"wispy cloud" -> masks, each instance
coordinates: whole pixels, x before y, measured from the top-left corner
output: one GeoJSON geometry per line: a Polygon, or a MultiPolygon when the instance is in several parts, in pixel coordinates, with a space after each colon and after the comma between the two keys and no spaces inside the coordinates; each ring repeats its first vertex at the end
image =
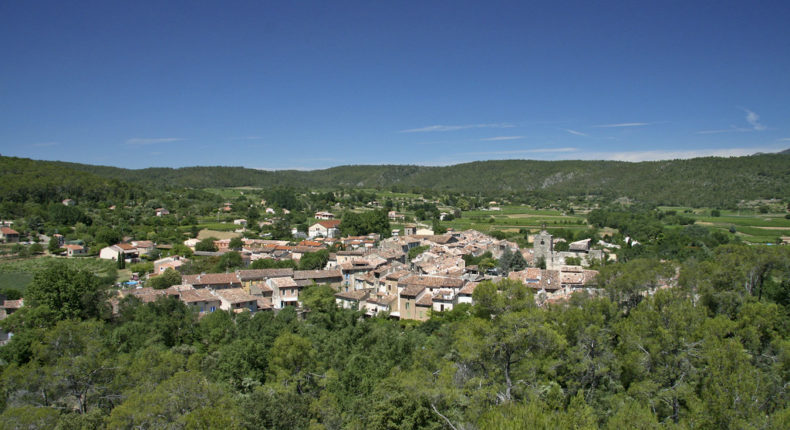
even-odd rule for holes
{"type": "Polygon", "coordinates": [[[31,146],[38,147],[49,147],[61,144],[59,142],[51,141],[49,142],[41,142],[32,144],[31,146]]]}
{"type": "Polygon", "coordinates": [[[750,132],[757,131],[763,131],[768,128],[759,121],[759,115],[749,109],[741,108],[746,114],[745,120],[751,127],[745,127],[732,125],[728,128],[722,129],[704,130],[696,132],[695,134],[710,134],[750,132]]]}
{"type": "Polygon", "coordinates": [[[565,153],[574,152],[578,150],[577,148],[569,147],[565,147],[561,148],[540,148],[519,150],[499,151],[471,152],[460,153],[466,155],[508,155],[529,154],[552,153],[565,153]]]}
{"type": "Polygon", "coordinates": [[[700,135],[713,134],[729,133],[738,132],[750,132],[755,130],[749,128],[737,127],[731,124],[730,128],[722,129],[704,130],[694,133],[700,135]]]}
{"type": "Polygon", "coordinates": [[[262,136],[244,136],[242,137],[232,138],[232,140],[262,140],[265,138],[262,136]]]}
{"type": "Polygon", "coordinates": [[[746,113],[746,121],[752,126],[753,130],[757,131],[761,131],[766,130],[766,126],[765,126],[759,122],[759,115],[754,112],[747,109],[743,109],[746,113]]]}
{"type": "Polygon", "coordinates": [[[176,142],[186,140],[182,138],[170,137],[165,138],[132,138],[128,139],[125,143],[131,145],[148,145],[155,144],[176,142]]]}
{"type": "Polygon", "coordinates": [[[604,128],[615,128],[634,127],[638,127],[651,125],[653,123],[643,122],[632,122],[628,123],[622,123],[606,124],[596,125],[593,127],[604,128]]]}
{"type": "Polygon", "coordinates": [[[523,136],[496,136],[498,137],[494,137],[479,139],[482,141],[506,141],[522,139],[525,137],[523,136]]]}
{"type": "Polygon", "coordinates": [[[575,130],[569,129],[563,129],[568,133],[578,136],[588,137],[588,134],[580,132],[575,130]]]}
{"type": "Polygon", "coordinates": [[[505,123],[498,123],[496,124],[478,124],[456,125],[435,125],[411,129],[402,130],[399,132],[404,133],[429,132],[442,132],[462,130],[466,129],[485,128],[510,128],[515,126],[513,124],[505,123]]]}
{"type": "Polygon", "coordinates": [[[590,160],[608,160],[633,162],[696,158],[703,157],[735,157],[752,155],[759,152],[764,153],[780,152],[783,148],[775,147],[744,147],[742,148],[719,148],[688,150],[666,150],[644,151],[624,151],[602,152],[581,152],[573,155],[579,159],[590,160]]]}
{"type": "Polygon", "coordinates": [[[296,166],[291,167],[250,167],[253,169],[267,171],[281,171],[292,170],[301,171],[322,170],[327,167],[312,167],[296,166]]]}
{"type": "Polygon", "coordinates": [[[790,137],[786,137],[788,138],[781,138],[776,141],[778,142],[790,142],[790,137]]]}

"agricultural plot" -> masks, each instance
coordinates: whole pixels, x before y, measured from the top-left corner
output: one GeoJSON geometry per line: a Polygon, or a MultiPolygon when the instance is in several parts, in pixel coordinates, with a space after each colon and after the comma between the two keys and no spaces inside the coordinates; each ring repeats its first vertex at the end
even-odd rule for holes
{"type": "Polygon", "coordinates": [[[102,278],[108,283],[116,281],[118,274],[116,267],[116,263],[113,261],[87,257],[83,258],[73,258],[41,257],[39,258],[34,258],[0,263],[0,288],[12,288],[23,291],[32,280],[35,273],[42,271],[56,263],[66,264],[70,269],[87,270],[102,278]]]}
{"type": "Polygon", "coordinates": [[[746,242],[751,243],[777,243],[781,236],[790,236],[790,219],[786,219],[784,213],[775,213],[763,214],[750,210],[724,210],[720,211],[721,216],[715,217],[711,215],[711,209],[705,208],[692,209],[681,207],[662,207],[661,210],[674,210],[683,215],[694,219],[696,224],[715,230],[730,232],[734,230],[736,235],[746,242]]]}

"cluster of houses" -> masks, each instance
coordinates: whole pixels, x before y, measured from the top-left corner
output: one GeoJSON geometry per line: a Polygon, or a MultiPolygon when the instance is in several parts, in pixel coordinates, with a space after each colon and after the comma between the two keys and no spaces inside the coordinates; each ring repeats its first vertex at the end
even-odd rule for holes
{"type": "Polygon", "coordinates": [[[99,258],[104,259],[118,261],[120,258],[127,262],[134,262],[139,260],[142,256],[151,254],[156,248],[155,242],[144,240],[140,241],[134,241],[127,243],[120,243],[103,248],[99,251],[99,258]]]}
{"type": "MultiPolygon", "coordinates": [[[[271,269],[251,270],[237,270],[231,273],[183,275],[180,284],[164,290],[145,288],[121,290],[119,296],[134,295],[146,303],[164,295],[173,296],[202,313],[223,310],[235,312],[271,311],[291,307],[300,308],[303,288],[316,284],[330,285],[335,291],[335,300],[338,306],[362,311],[369,316],[385,313],[393,318],[427,320],[431,313],[451,310],[460,303],[471,303],[474,290],[482,281],[489,280],[496,282],[505,278],[496,273],[484,273],[475,266],[466,266],[463,255],[479,256],[487,252],[497,259],[507,250],[521,253],[527,261],[535,261],[535,255],[545,251],[532,249],[522,250],[515,243],[497,239],[473,230],[438,235],[409,235],[380,240],[377,236],[306,241],[294,246],[282,241],[244,239],[242,253],[247,261],[265,258],[277,260],[290,259],[298,261],[306,253],[328,248],[328,243],[343,243],[349,245],[343,250],[330,253],[326,266],[320,270],[271,269]],[[428,249],[411,260],[407,260],[408,250],[425,245],[428,249]]],[[[558,265],[549,269],[529,268],[509,274],[508,278],[522,282],[536,291],[538,303],[549,303],[567,298],[572,292],[591,287],[597,272],[577,266],[558,265]]],[[[177,270],[186,260],[176,255],[155,261],[153,277],[170,268],[177,270]]],[[[106,256],[130,256],[140,252],[140,243],[133,243],[125,247],[113,246],[106,256]]],[[[226,239],[218,244],[219,253],[227,250],[226,239]]]]}

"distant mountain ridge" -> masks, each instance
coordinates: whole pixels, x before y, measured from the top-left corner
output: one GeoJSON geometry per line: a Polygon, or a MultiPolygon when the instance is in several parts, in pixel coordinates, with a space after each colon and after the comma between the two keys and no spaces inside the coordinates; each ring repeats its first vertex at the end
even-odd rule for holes
{"type": "Polygon", "coordinates": [[[658,204],[700,206],[724,206],[746,200],[790,197],[790,157],[785,150],[782,154],[759,154],[750,156],[726,158],[709,157],[692,159],[643,162],[599,161],[551,161],[517,160],[480,161],[442,167],[432,167],[408,165],[349,165],[310,171],[267,171],[238,167],[214,166],[132,169],[71,163],[27,160],[33,163],[46,163],[54,168],[83,172],[103,178],[149,186],[202,188],[247,186],[260,187],[288,186],[302,188],[375,188],[405,190],[427,190],[505,195],[511,193],[530,193],[542,198],[594,195],[610,198],[626,197],[641,201],[658,204]]]}

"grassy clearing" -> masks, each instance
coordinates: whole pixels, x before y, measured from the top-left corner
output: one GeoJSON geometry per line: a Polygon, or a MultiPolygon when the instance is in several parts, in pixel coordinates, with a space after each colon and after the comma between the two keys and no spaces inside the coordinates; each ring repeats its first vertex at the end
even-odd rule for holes
{"type": "Polygon", "coordinates": [[[241,229],[241,226],[231,223],[227,223],[208,222],[204,223],[200,223],[199,226],[203,229],[219,231],[224,232],[232,232],[237,229],[241,229]]]}
{"type": "Polygon", "coordinates": [[[116,282],[118,274],[115,262],[110,260],[103,260],[91,257],[73,258],[51,257],[40,257],[0,263],[0,285],[4,288],[15,288],[23,291],[29,284],[35,274],[40,271],[45,270],[55,263],[62,263],[72,269],[81,270],[87,270],[109,282],[116,282]]]}
{"type": "Polygon", "coordinates": [[[241,234],[230,231],[224,231],[208,229],[202,229],[199,233],[197,238],[202,240],[207,238],[212,237],[219,239],[230,239],[234,237],[240,237],[241,234]]]}
{"type": "Polygon", "coordinates": [[[33,273],[17,272],[8,272],[6,273],[0,273],[0,289],[12,289],[21,291],[23,294],[27,287],[33,279],[33,273]]]}

